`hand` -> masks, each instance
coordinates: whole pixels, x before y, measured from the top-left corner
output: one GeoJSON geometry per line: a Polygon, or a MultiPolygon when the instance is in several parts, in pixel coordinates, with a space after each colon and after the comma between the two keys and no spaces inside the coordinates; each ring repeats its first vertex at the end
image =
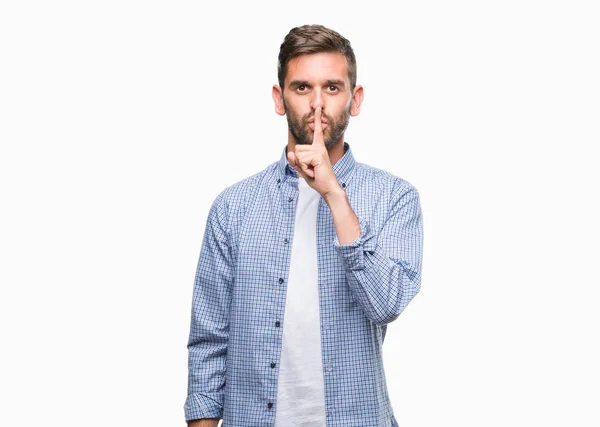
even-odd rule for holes
{"type": "Polygon", "coordinates": [[[314,117],[314,133],[312,145],[307,145],[295,144],[294,152],[288,151],[287,156],[289,162],[294,168],[300,176],[304,178],[309,185],[324,197],[332,193],[341,189],[331,165],[328,152],[324,142],[323,131],[321,121],[321,107],[317,107],[314,117]]]}

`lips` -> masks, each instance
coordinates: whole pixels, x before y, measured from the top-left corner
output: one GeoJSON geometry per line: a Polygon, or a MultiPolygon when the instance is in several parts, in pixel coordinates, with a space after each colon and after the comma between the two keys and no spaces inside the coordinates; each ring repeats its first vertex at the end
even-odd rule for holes
{"type": "MultiPolygon", "coordinates": [[[[309,126],[314,132],[315,127],[314,124],[314,120],[310,120],[312,121],[309,121],[309,126]]],[[[325,129],[328,125],[328,123],[324,121],[321,121],[322,128],[325,129]]]]}

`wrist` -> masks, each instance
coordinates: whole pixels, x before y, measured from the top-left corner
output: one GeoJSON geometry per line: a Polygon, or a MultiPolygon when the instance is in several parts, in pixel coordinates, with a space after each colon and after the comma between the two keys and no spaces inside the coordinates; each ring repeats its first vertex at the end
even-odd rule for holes
{"type": "Polygon", "coordinates": [[[333,190],[323,195],[323,197],[327,204],[329,205],[329,204],[345,200],[347,197],[346,192],[340,187],[338,188],[333,190]]]}

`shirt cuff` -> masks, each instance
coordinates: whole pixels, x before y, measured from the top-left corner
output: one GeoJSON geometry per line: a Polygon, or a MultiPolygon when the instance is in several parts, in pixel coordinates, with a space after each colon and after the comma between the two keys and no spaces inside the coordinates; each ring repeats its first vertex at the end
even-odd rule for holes
{"type": "Polygon", "coordinates": [[[372,253],[374,252],[376,244],[376,240],[369,223],[361,217],[358,217],[360,229],[360,235],[353,241],[347,244],[340,245],[337,235],[337,233],[333,241],[333,245],[342,258],[343,261],[346,268],[350,270],[359,270],[364,268],[364,252],[366,251],[372,253]]]}
{"type": "Polygon", "coordinates": [[[194,393],[187,396],[184,408],[186,421],[196,420],[206,418],[222,418],[223,410],[222,406],[216,401],[210,397],[201,393],[194,393]]]}

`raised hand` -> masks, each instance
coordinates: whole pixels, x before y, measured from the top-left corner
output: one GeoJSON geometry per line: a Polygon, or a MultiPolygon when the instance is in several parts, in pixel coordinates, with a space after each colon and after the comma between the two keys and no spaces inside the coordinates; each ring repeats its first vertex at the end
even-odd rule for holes
{"type": "Polygon", "coordinates": [[[324,142],[323,127],[321,120],[322,110],[319,105],[315,111],[313,128],[314,127],[313,141],[311,145],[296,144],[294,151],[288,151],[287,157],[289,162],[307,183],[324,197],[333,192],[341,189],[338,183],[330,161],[328,152],[324,142]]]}

